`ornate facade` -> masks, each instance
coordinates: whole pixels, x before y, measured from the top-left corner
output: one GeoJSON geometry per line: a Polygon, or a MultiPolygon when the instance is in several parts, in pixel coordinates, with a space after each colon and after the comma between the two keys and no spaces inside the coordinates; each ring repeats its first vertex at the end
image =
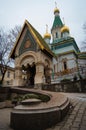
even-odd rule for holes
{"type": "Polygon", "coordinates": [[[38,32],[34,29],[30,23],[26,20],[19,36],[11,53],[10,57],[14,59],[15,59],[15,75],[14,86],[22,86],[26,85],[30,86],[34,85],[38,85],[38,86],[44,83],[50,83],[51,81],[52,65],[52,59],[54,55],[47,44],[38,32]],[[22,79],[22,77],[23,73],[25,76],[24,75],[22,79]]]}
{"type": "MultiPolygon", "coordinates": [[[[73,37],[70,36],[70,31],[68,27],[64,25],[60,17],[60,12],[58,8],[57,10],[57,6],[54,11],[54,20],[53,25],[51,29],[51,34],[49,34],[48,32],[48,28],[47,27],[44,37],[44,39],[26,19],[25,22],[17,40],[13,49],[10,55],[10,57],[14,59],[15,61],[15,79],[13,85],[16,86],[23,86],[27,85],[28,86],[35,85],[39,86],[42,84],[51,83],[56,82],[56,83],[65,78],[69,78],[72,79],[75,75],[79,77],[80,75],[85,77],[86,75],[82,75],[80,71],[79,70],[79,65],[83,60],[85,65],[86,65],[86,53],[81,53],[73,37]],[[51,36],[52,34],[52,43],[51,40],[51,36]],[[84,58],[83,56],[84,54],[84,58]]],[[[83,68],[83,63],[82,66],[83,68]]]]}
{"type": "MultiPolygon", "coordinates": [[[[64,79],[68,79],[73,80],[75,76],[76,77],[78,78],[76,79],[85,78],[86,78],[86,52],[81,53],[74,38],[70,36],[70,31],[68,27],[64,24],[60,17],[60,10],[56,7],[54,10],[54,19],[53,24],[51,30],[52,40],[50,44],[48,41],[48,44],[53,52],[56,56],[58,58],[53,58],[53,66],[52,79],[52,83],[57,83],[64,79]],[[82,70],[84,71],[81,71],[82,70]]],[[[45,42],[48,37],[44,36],[45,42]]]]}

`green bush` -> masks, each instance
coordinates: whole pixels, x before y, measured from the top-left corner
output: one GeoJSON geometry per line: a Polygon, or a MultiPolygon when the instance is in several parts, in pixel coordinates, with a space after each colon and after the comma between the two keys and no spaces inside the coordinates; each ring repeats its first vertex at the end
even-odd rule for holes
{"type": "Polygon", "coordinates": [[[22,100],[35,98],[38,99],[40,97],[38,95],[34,94],[25,94],[22,98],[22,100]]]}
{"type": "Polygon", "coordinates": [[[40,94],[34,94],[33,93],[29,94],[19,95],[12,99],[12,102],[16,104],[18,103],[22,103],[20,102],[27,99],[34,99],[32,98],[39,99],[43,102],[48,102],[50,99],[50,97],[46,95],[40,94]]]}
{"type": "Polygon", "coordinates": [[[42,102],[47,102],[51,99],[50,98],[49,96],[40,94],[39,97],[40,100],[42,100],[42,102]]]}

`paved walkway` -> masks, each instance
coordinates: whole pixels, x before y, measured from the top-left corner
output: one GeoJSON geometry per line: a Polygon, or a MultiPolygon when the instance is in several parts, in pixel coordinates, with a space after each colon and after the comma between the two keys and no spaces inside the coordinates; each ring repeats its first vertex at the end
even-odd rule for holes
{"type": "MultiPolygon", "coordinates": [[[[86,94],[75,94],[69,93],[71,94],[67,93],[62,93],[65,95],[68,97],[69,97],[70,101],[72,104],[72,106],[69,111],[66,117],[61,122],[56,124],[56,125],[51,128],[45,129],[48,130],[86,130],[86,94]]],[[[11,110],[10,108],[6,108],[4,109],[0,109],[0,130],[12,130],[9,125],[10,123],[10,114],[11,110]]]]}
{"type": "Polygon", "coordinates": [[[6,108],[4,109],[0,109],[0,130],[13,130],[11,129],[9,123],[10,125],[10,115],[11,109],[10,108],[6,108]]]}
{"type": "Polygon", "coordinates": [[[56,124],[56,125],[51,128],[47,129],[48,130],[86,130],[86,94],[70,94],[72,93],[68,94],[68,93],[64,95],[68,96],[72,105],[72,106],[66,117],[61,122],[56,124]]]}

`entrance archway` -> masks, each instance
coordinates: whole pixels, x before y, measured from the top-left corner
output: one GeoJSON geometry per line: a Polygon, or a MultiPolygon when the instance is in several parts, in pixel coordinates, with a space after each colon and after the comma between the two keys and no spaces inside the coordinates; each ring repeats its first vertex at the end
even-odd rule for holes
{"type": "Polygon", "coordinates": [[[34,62],[33,61],[32,65],[27,64],[27,66],[22,65],[22,69],[26,72],[26,84],[25,82],[26,86],[30,87],[28,86],[33,86],[34,84],[34,80],[36,72],[36,66],[34,62]]]}

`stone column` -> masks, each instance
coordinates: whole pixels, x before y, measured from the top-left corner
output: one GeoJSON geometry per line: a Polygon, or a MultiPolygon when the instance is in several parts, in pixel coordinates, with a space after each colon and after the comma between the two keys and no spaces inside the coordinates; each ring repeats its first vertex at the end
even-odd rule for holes
{"type": "Polygon", "coordinates": [[[22,86],[22,71],[21,67],[16,67],[15,70],[15,79],[13,84],[15,85],[13,86],[22,86]]]}
{"type": "Polygon", "coordinates": [[[44,64],[40,62],[41,63],[37,63],[36,65],[36,69],[35,82],[35,86],[41,87],[44,82],[44,64]]]}
{"type": "Polygon", "coordinates": [[[46,83],[50,84],[51,82],[52,69],[50,68],[46,68],[45,72],[46,70],[45,75],[46,79],[46,83]]]}

